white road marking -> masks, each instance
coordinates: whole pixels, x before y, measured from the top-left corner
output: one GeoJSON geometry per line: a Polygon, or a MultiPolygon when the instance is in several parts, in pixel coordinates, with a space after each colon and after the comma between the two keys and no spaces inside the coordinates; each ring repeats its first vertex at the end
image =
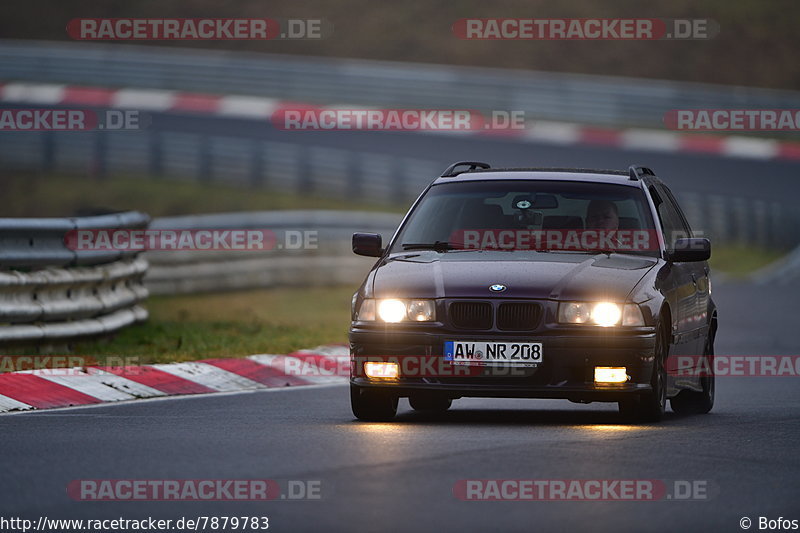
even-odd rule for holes
{"type": "Polygon", "coordinates": [[[168,110],[173,107],[176,100],[176,91],[145,89],[121,89],[113,94],[112,103],[112,107],[141,110],[164,111],[168,110]]]}
{"type": "Polygon", "coordinates": [[[266,386],[236,374],[208,364],[197,362],[185,362],[183,363],[157,364],[151,366],[159,370],[172,374],[176,376],[202,385],[217,391],[235,391],[245,389],[265,388],[266,386]]]}
{"type": "Polygon", "coordinates": [[[226,96],[221,98],[217,114],[227,116],[231,116],[247,118],[269,118],[279,106],[279,101],[274,99],[268,98],[244,96],[226,96]]]}
{"type": "Polygon", "coordinates": [[[34,408],[33,406],[3,395],[0,395],[0,413],[11,411],[29,410],[34,408]]]}
{"type": "Polygon", "coordinates": [[[60,104],[64,97],[66,85],[57,84],[40,84],[18,83],[9,83],[4,86],[3,91],[2,100],[8,102],[43,104],[47,105],[52,104],[60,104]]]}
{"type": "Polygon", "coordinates": [[[779,145],[778,141],[766,139],[759,139],[729,136],[724,139],[723,144],[722,153],[729,156],[762,159],[770,159],[776,157],[779,152],[779,145]]]}
{"type": "Polygon", "coordinates": [[[318,384],[341,382],[345,377],[336,374],[335,365],[327,369],[319,367],[310,360],[292,357],[284,355],[262,354],[248,356],[248,358],[258,363],[275,368],[280,372],[287,375],[295,376],[313,383],[318,384]]]}
{"type": "Polygon", "coordinates": [[[580,139],[580,134],[581,127],[575,124],[544,121],[532,121],[527,123],[524,132],[523,137],[529,140],[559,144],[572,144],[577,143],[580,139]]]}
{"type": "MultiPolygon", "coordinates": [[[[115,374],[105,371],[92,368],[89,373],[97,375],[99,380],[104,384],[117,390],[134,396],[138,398],[146,398],[162,396],[166,396],[167,393],[115,374]]],[[[131,372],[135,372],[137,367],[133,367],[131,372]]]]}
{"type": "Polygon", "coordinates": [[[109,386],[103,383],[101,376],[88,373],[79,368],[61,369],[42,369],[19,372],[31,374],[103,401],[109,402],[132,399],[136,397],[135,396],[109,386]]]}
{"type": "Polygon", "coordinates": [[[244,394],[281,392],[288,391],[298,391],[329,388],[346,385],[346,383],[341,382],[333,383],[284,387],[242,390],[227,392],[213,392],[196,394],[168,396],[127,400],[111,403],[106,403],[90,404],[46,409],[38,410],[34,409],[30,411],[13,411],[4,413],[0,412],[0,416],[9,416],[27,414],[35,414],[38,416],[54,416],[66,411],[89,409],[101,407],[118,406],[135,404],[136,405],[154,402],[184,400],[193,400],[212,397],[216,398],[220,397],[233,396],[244,394]]]}
{"type": "Polygon", "coordinates": [[[639,129],[627,129],[622,134],[622,148],[629,149],[636,149],[669,152],[677,151],[680,147],[680,136],[671,132],[663,132],[655,130],[639,129]]]}

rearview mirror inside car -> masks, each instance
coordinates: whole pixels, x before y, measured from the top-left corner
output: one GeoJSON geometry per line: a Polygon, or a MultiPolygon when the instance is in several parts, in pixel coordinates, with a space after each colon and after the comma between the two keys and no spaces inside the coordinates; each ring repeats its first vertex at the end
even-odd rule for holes
{"type": "Polygon", "coordinates": [[[558,200],[556,196],[552,194],[541,193],[537,193],[534,198],[534,202],[533,207],[536,209],[556,209],[559,205],[558,200]]]}

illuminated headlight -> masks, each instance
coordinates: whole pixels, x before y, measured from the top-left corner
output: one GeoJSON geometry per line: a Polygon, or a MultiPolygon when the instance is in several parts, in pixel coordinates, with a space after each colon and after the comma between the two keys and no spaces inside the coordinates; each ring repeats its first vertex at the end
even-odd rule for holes
{"type": "Polygon", "coordinates": [[[645,326],[641,308],[635,304],[628,304],[622,305],[611,302],[561,302],[558,309],[558,322],[566,324],[584,324],[595,325],[603,327],[621,326],[645,326]]]}
{"type": "Polygon", "coordinates": [[[378,305],[378,314],[381,319],[386,322],[399,322],[405,319],[407,314],[407,309],[405,304],[402,300],[389,299],[385,300],[381,300],[378,305]]]}
{"type": "Polygon", "coordinates": [[[609,327],[619,324],[622,314],[620,307],[616,304],[608,302],[602,302],[594,305],[591,316],[592,321],[598,325],[605,327],[609,327]]]}
{"type": "Polygon", "coordinates": [[[394,323],[401,322],[429,322],[435,320],[435,304],[434,300],[417,299],[413,300],[397,299],[384,299],[378,300],[364,299],[357,315],[357,320],[364,321],[374,321],[379,319],[384,322],[394,323]]]}

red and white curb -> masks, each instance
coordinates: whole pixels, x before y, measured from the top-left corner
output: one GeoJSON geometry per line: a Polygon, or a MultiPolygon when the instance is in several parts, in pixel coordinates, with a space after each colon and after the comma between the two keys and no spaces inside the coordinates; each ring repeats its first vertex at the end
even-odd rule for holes
{"type": "MultiPolygon", "coordinates": [[[[0,85],[0,101],[17,104],[59,105],[107,107],[145,111],[195,113],[227,117],[266,120],[283,110],[305,108],[322,111],[354,107],[337,105],[321,106],[254,96],[220,95],[164,90],[132,88],[117,89],[56,84],[10,82],[0,85]]],[[[586,145],[624,149],[721,155],[725,156],[766,160],[773,159],[800,160],[800,142],[734,135],[703,134],[633,128],[607,128],[568,123],[544,121],[530,121],[523,129],[499,131],[440,131],[427,133],[470,135],[492,135],[526,141],[564,145],[586,145]]]]}
{"type": "Polygon", "coordinates": [[[342,383],[348,381],[341,370],[349,367],[349,348],[342,345],[326,345],[285,355],[260,354],[241,358],[206,359],[200,361],[136,366],[106,367],[99,366],[63,369],[43,369],[0,374],[0,413],[14,411],[63,407],[180,395],[243,391],[282,387],[342,383]]]}

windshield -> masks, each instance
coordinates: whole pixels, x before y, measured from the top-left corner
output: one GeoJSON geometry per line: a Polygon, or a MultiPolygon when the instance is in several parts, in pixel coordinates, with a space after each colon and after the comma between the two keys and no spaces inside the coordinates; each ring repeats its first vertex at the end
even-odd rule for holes
{"type": "Polygon", "coordinates": [[[517,251],[522,250],[588,252],[621,252],[658,256],[658,240],[645,196],[639,188],[616,184],[544,180],[499,180],[439,184],[432,187],[416,207],[393,243],[392,253],[418,249],[429,249],[441,252],[457,250],[496,250],[517,251]]]}

